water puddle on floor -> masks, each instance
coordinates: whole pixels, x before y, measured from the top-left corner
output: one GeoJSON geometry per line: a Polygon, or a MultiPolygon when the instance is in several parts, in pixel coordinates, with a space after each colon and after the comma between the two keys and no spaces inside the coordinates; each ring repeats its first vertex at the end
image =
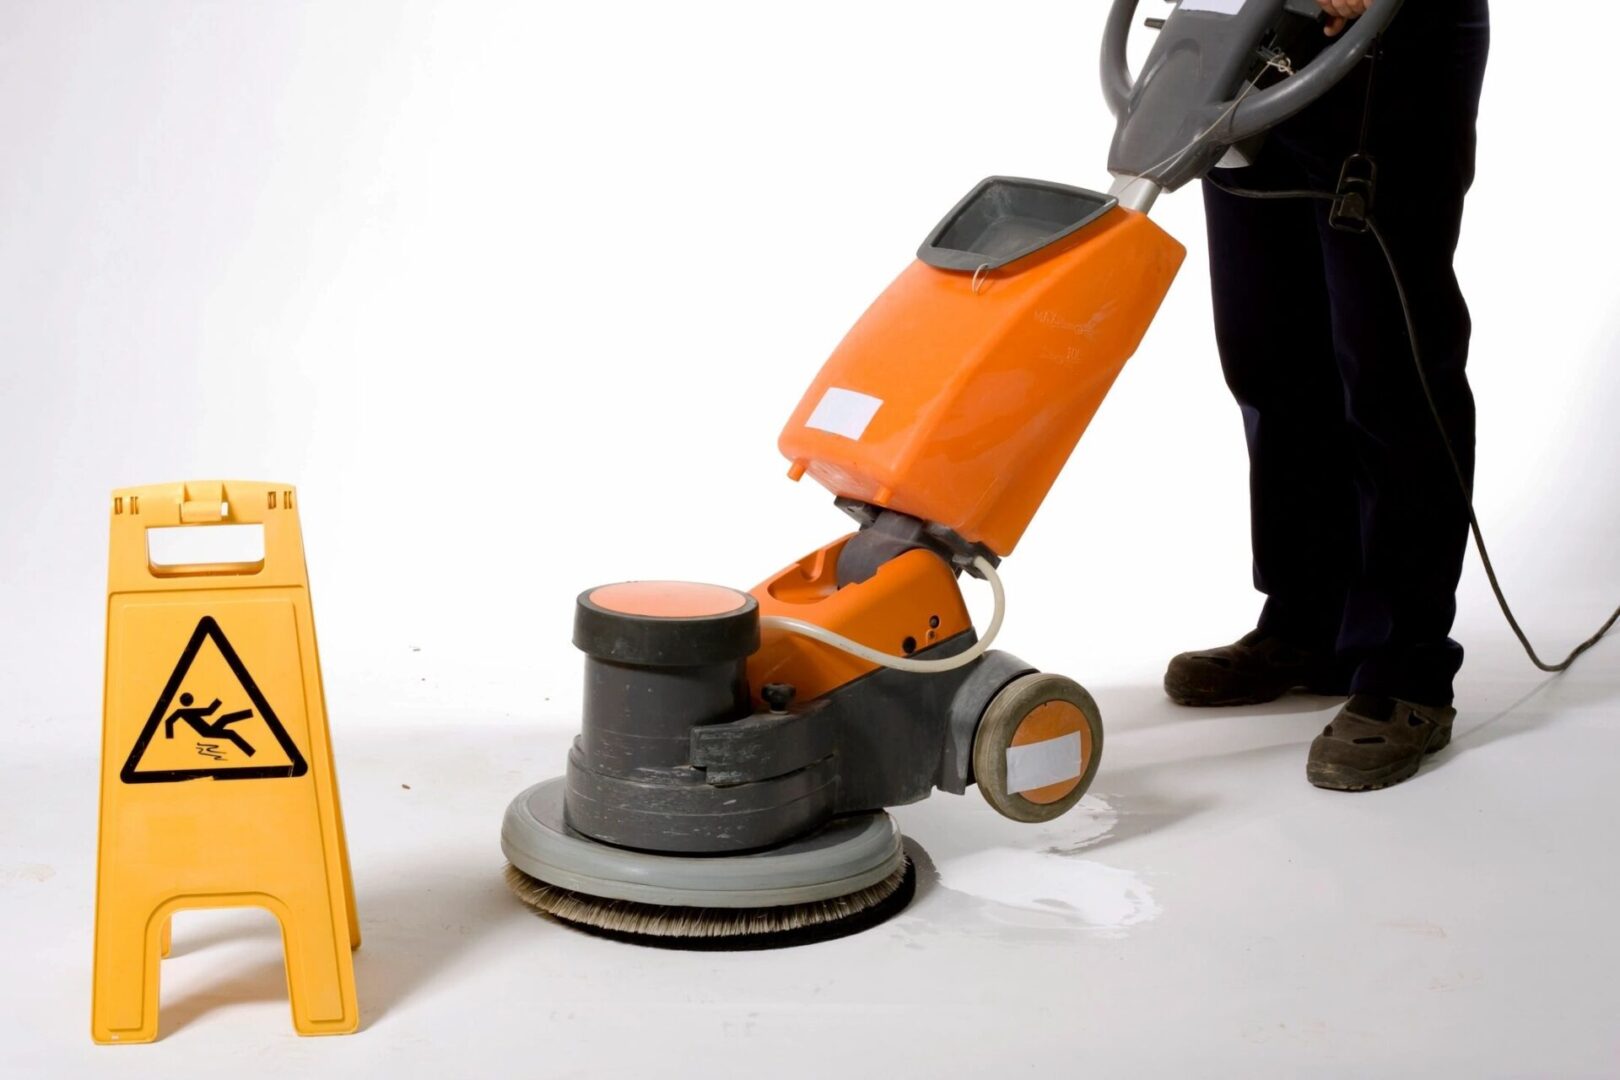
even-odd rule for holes
{"type": "Polygon", "coordinates": [[[998,830],[997,842],[974,844],[971,836],[956,834],[950,847],[920,855],[914,851],[922,878],[919,901],[905,919],[919,931],[992,932],[1039,941],[1081,933],[1115,937],[1158,916],[1160,910],[1150,888],[1137,873],[1085,857],[1082,853],[1111,836],[1120,817],[1103,797],[1089,796],[1076,811],[1051,825],[1030,827],[1022,835],[1027,844],[1009,845],[1006,832],[998,830]]]}
{"type": "Polygon", "coordinates": [[[987,902],[985,916],[1023,926],[1030,922],[1024,915],[1049,916],[1082,929],[1117,932],[1154,918],[1159,912],[1150,890],[1135,873],[1089,860],[1056,857],[1042,852],[1001,848],[954,860],[940,867],[941,887],[987,902]]]}

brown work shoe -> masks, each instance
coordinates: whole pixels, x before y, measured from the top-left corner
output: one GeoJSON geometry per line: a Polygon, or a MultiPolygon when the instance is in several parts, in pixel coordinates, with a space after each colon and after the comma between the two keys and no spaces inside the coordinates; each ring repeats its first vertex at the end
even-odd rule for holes
{"type": "Polygon", "coordinates": [[[1389,698],[1358,694],[1352,697],[1311,746],[1307,764],[1307,780],[1319,788],[1343,791],[1369,791],[1391,786],[1415,776],[1425,755],[1440,751],[1450,742],[1456,711],[1450,707],[1424,706],[1389,698]]]}
{"type": "Polygon", "coordinates": [[[1347,693],[1346,682],[1332,653],[1307,650],[1256,630],[1231,645],[1178,655],[1171,660],[1164,678],[1165,693],[1179,705],[1199,707],[1239,706],[1268,702],[1294,691],[1333,695],[1347,693]]]}

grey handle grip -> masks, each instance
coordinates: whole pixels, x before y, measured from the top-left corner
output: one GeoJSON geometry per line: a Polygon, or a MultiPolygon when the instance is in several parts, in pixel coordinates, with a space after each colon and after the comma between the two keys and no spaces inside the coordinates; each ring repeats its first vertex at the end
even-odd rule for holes
{"type": "MultiPolygon", "coordinates": [[[[1238,103],[1227,125],[1223,125],[1223,137],[1235,142],[1260,134],[1299,112],[1352,72],[1399,11],[1402,0],[1374,0],[1368,12],[1351,24],[1341,37],[1295,75],[1238,103]]],[[[1104,97],[1115,116],[1124,116],[1134,89],[1127,61],[1127,46],[1139,0],[1114,0],[1104,31],[1101,68],[1104,97]]]]}
{"type": "Polygon", "coordinates": [[[1377,39],[1398,13],[1402,0],[1374,0],[1367,13],[1352,22],[1334,43],[1296,74],[1265,90],[1252,94],[1238,104],[1231,118],[1231,138],[1240,141],[1267,131],[1298,113],[1354,71],[1377,39]]]}
{"type": "Polygon", "coordinates": [[[1103,36],[1101,67],[1102,83],[1105,99],[1112,113],[1117,117],[1125,114],[1132,88],[1127,56],[1127,47],[1139,0],[1114,0],[1109,13],[1103,36]]]}

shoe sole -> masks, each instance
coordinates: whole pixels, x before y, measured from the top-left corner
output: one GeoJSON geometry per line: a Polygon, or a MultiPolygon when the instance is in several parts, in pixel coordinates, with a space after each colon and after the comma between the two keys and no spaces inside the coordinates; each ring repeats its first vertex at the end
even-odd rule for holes
{"type": "Polygon", "coordinates": [[[1223,694],[1218,690],[1173,680],[1167,676],[1164,682],[1165,695],[1176,705],[1192,708],[1224,708],[1267,704],[1292,694],[1338,697],[1347,696],[1346,692],[1337,688],[1326,688],[1302,684],[1285,688],[1251,689],[1246,692],[1227,691],[1223,694]]]}
{"type": "Polygon", "coordinates": [[[1378,770],[1367,771],[1350,769],[1342,766],[1321,765],[1307,761],[1307,780],[1318,789],[1353,793],[1386,789],[1409,780],[1419,772],[1424,758],[1445,749],[1451,741],[1451,728],[1443,728],[1438,730],[1421,752],[1407,759],[1378,770]]]}

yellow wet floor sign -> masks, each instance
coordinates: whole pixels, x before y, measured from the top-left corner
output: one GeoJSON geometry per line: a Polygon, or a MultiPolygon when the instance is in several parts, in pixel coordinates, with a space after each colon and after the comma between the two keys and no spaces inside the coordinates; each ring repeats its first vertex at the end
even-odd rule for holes
{"type": "Polygon", "coordinates": [[[166,955],[170,917],[183,909],[253,906],[269,909],[281,925],[293,1022],[300,1035],[348,1033],[359,1027],[351,951],[360,941],[325,708],[294,488],[282,485],[212,481],[117,490],[112,498],[92,1026],[96,1042],[148,1042],[158,1035],[159,956],[166,955]],[[223,526],[262,527],[262,549],[246,561],[179,565],[153,561],[147,532],[223,526]]]}

